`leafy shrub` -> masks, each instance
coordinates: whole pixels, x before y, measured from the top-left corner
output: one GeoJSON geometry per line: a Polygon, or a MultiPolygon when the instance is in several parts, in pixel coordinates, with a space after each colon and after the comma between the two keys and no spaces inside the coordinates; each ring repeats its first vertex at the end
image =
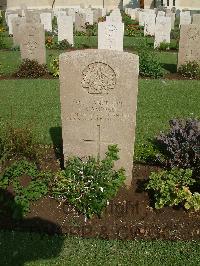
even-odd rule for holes
{"type": "Polygon", "coordinates": [[[44,76],[48,74],[47,66],[43,64],[43,65],[38,63],[36,60],[24,59],[21,64],[18,70],[14,75],[15,76],[19,78],[38,78],[44,76]]]}
{"type": "Polygon", "coordinates": [[[183,77],[192,79],[199,78],[200,76],[200,68],[199,64],[195,61],[188,61],[190,62],[186,62],[186,64],[181,65],[178,70],[178,71],[183,77]]]}
{"type": "Polygon", "coordinates": [[[46,48],[51,49],[55,48],[54,47],[54,40],[53,36],[47,36],[45,40],[45,44],[46,48]]]}
{"type": "Polygon", "coordinates": [[[98,30],[97,23],[96,23],[92,25],[91,25],[88,23],[86,23],[86,35],[87,37],[96,36],[98,35],[98,30]]]}
{"type": "Polygon", "coordinates": [[[125,28],[125,36],[134,37],[140,37],[144,36],[144,31],[143,27],[139,26],[140,25],[131,24],[129,26],[128,24],[125,28]]]}
{"type": "Polygon", "coordinates": [[[171,43],[161,42],[159,47],[158,48],[159,50],[164,51],[169,50],[170,44],[171,43]]]}
{"type": "Polygon", "coordinates": [[[161,155],[157,149],[156,149],[152,143],[147,143],[140,145],[140,146],[137,153],[137,160],[138,160],[143,163],[151,164],[156,165],[154,164],[159,164],[159,159],[161,155]]]}
{"type": "Polygon", "coordinates": [[[131,17],[126,14],[124,13],[126,12],[122,12],[122,22],[124,23],[125,27],[129,25],[135,24],[139,24],[138,23],[131,19],[131,17]]]}
{"type": "Polygon", "coordinates": [[[77,209],[88,217],[90,217],[95,214],[100,215],[103,208],[107,205],[107,201],[111,199],[115,195],[125,179],[125,172],[123,168],[117,171],[113,170],[114,162],[119,159],[118,155],[118,151],[117,145],[113,145],[108,147],[108,151],[107,151],[105,159],[101,161],[98,158],[90,157],[85,161],[79,158],[75,157],[71,158],[67,163],[65,170],[61,171],[57,176],[54,181],[52,188],[52,193],[54,197],[59,198],[66,199],[69,203],[77,208],[77,209]]]}
{"type": "Polygon", "coordinates": [[[180,29],[178,28],[173,29],[171,30],[170,39],[175,40],[177,40],[177,42],[180,38],[180,29]]]}
{"type": "Polygon", "coordinates": [[[141,76],[146,77],[158,78],[163,77],[164,73],[164,71],[155,53],[149,51],[145,49],[139,53],[140,63],[139,67],[139,71],[141,76]]]}
{"type": "Polygon", "coordinates": [[[169,46],[169,49],[172,50],[178,50],[179,46],[179,45],[178,41],[174,40],[172,40],[169,46]]]}
{"type": "Polygon", "coordinates": [[[189,168],[194,171],[195,175],[200,175],[200,120],[195,120],[189,119],[185,121],[176,119],[169,122],[171,128],[169,133],[165,134],[163,133],[156,137],[155,141],[155,145],[159,151],[163,154],[165,159],[164,162],[165,165],[171,168],[176,167],[185,169],[189,168]]]}
{"type": "Polygon", "coordinates": [[[29,211],[31,201],[35,201],[47,194],[48,190],[48,183],[51,177],[51,173],[40,173],[37,168],[36,165],[23,160],[22,161],[16,162],[9,167],[4,173],[4,174],[0,176],[0,200],[1,204],[5,205],[11,209],[13,218],[16,219],[20,219],[28,213],[29,211]],[[13,188],[14,196],[14,202],[5,197],[3,190],[7,189],[9,186],[13,188]],[[24,175],[31,177],[32,178],[27,186],[23,186],[20,181],[20,178],[24,175]]]}
{"type": "Polygon", "coordinates": [[[194,185],[195,181],[192,177],[192,170],[188,169],[185,170],[181,169],[173,169],[169,171],[164,171],[157,173],[151,173],[148,184],[147,183],[146,189],[151,191],[153,193],[155,201],[155,209],[159,209],[165,206],[176,206],[180,204],[184,205],[186,209],[200,210],[200,194],[196,192],[196,193],[192,194],[188,186],[194,185]]]}
{"type": "Polygon", "coordinates": [[[50,63],[50,70],[51,74],[55,77],[59,77],[59,58],[53,58],[50,63]]]}
{"type": "Polygon", "coordinates": [[[20,158],[21,157],[29,159],[36,159],[38,155],[37,148],[33,135],[30,129],[26,128],[15,128],[9,125],[3,129],[4,128],[1,128],[0,141],[0,162],[2,162],[8,159],[20,158]]]}
{"type": "Polygon", "coordinates": [[[6,47],[6,43],[5,45],[4,39],[2,33],[0,33],[0,49],[5,49],[6,47]]]}
{"type": "Polygon", "coordinates": [[[58,49],[63,50],[71,48],[72,46],[67,40],[63,40],[59,42],[58,41],[57,48],[58,49]]]}
{"type": "Polygon", "coordinates": [[[75,31],[75,36],[86,36],[86,32],[84,31],[75,31]]]}

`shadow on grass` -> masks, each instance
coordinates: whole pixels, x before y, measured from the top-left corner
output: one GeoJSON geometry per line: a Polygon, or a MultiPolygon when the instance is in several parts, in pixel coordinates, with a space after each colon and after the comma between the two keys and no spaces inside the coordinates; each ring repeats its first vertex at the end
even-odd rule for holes
{"type": "Polygon", "coordinates": [[[176,73],[177,71],[177,65],[175,64],[162,64],[162,66],[163,68],[171,73],[176,73]]]}
{"type": "Polygon", "coordinates": [[[12,218],[15,208],[18,208],[18,212],[22,207],[15,202],[14,197],[11,193],[7,191],[1,190],[0,192],[1,200],[4,193],[4,201],[0,201],[0,255],[1,261],[0,265],[18,266],[22,266],[29,262],[34,262],[37,264],[37,260],[53,259],[58,256],[62,249],[64,239],[61,235],[60,237],[61,231],[60,227],[56,224],[38,217],[16,220],[12,218]],[[52,232],[57,232],[56,236],[51,236],[52,232]]]}
{"type": "Polygon", "coordinates": [[[64,168],[64,164],[63,147],[62,132],[62,128],[60,127],[51,127],[49,133],[50,131],[50,135],[53,143],[54,150],[56,157],[60,162],[60,166],[62,170],[64,168]]]}

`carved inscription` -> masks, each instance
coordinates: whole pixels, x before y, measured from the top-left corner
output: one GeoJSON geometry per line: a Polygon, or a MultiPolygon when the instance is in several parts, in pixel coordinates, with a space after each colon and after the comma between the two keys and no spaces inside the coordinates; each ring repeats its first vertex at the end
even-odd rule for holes
{"type": "Polygon", "coordinates": [[[108,65],[104,63],[100,62],[96,62],[87,66],[84,70],[82,74],[83,75],[82,84],[83,88],[87,90],[89,94],[108,94],[110,90],[114,89],[116,84],[116,76],[114,70],[108,65]]]}
{"type": "Polygon", "coordinates": [[[127,114],[124,110],[124,105],[122,101],[113,99],[112,100],[99,99],[101,100],[90,100],[86,103],[85,103],[80,100],[75,100],[73,101],[74,111],[71,112],[66,118],[66,119],[71,121],[80,120],[95,120],[95,121],[116,120],[114,119],[125,121],[123,120],[129,119],[129,114],[127,114]]]}

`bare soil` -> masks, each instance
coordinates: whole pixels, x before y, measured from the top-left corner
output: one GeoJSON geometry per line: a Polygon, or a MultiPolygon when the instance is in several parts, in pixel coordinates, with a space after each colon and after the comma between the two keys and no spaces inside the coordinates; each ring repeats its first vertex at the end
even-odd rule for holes
{"type": "MultiPolygon", "coordinates": [[[[137,164],[134,164],[133,175],[133,182],[131,188],[128,190],[123,187],[119,191],[117,195],[109,204],[100,217],[94,217],[91,219],[87,219],[66,202],[59,202],[49,196],[43,198],[36,202],[32,203],[30,213],[22,221],[14,221],[9,214],[2,216],[0,213],[0,229],[41,232],[51,234],[63,234],[87,237],[95,237],[107,239],[155,239],[178,240],[195,240],[200,239],[200,212],[196,212],[187,211],[180,207],[175,208],[167,207],[156,211],[153,207],[151,198],[144,189],[144,184],[152,171],[160,171],[160,167],[137,164]]],[[[40,167],[44,170],[50,170],[55,171],[60,168],[58,159],[55,155],[54,150],[50,149],[44,153],[43,158],[40,162],[40,167]]],[[[24,176],[19,180],[25,187],[28,183],[30,178],[24,176]]],[[[12,189],[7,191],[8,197],[13,197],[12,189]]]]}

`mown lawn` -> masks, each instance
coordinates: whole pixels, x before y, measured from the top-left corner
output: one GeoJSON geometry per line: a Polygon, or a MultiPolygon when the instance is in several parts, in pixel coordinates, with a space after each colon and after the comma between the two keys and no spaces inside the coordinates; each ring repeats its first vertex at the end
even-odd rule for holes
{"type": "Polygon", "coordinates": [[[74,237],[62,237],[56,236],[52,237],[48,236],[30,233],[10,232],[0,232],[0,251],[1,265],[7,266],[30,265],[28,266],[39,265],[71,265],[108,265],[162,265],[193,265],[195,266],[200,265],[199,253],[200,255],[200,242],[192,241],[188,242],[152,241],[126,241],[116,240],[110,241],[94,239],[85,239],[74,237]]]}
{"type": "MultiPolygon", "coordinates": [[[[32,128],[38,142],[48,144],[52,143],[52,137],[56,143],[60,142],[60,131],[61,124],[60,113],[59,84],[59,80],[45,80],[39,79],[37,80],[4,80],[0,81],[0,122],[11,122],[15,125],[22,127],[27,125],[32,128]],[[55,132],[55,136],[52,136],[52,131],[55,132]]],[[[136,144],[136,157],[140,145],[160,132],[160,130],[164,130],[168,128],[168,120],[175,118],[200,117],[200,81],[182,81],[160,80],[139,80],[138,108],[137,115],[136,144]]]]}

